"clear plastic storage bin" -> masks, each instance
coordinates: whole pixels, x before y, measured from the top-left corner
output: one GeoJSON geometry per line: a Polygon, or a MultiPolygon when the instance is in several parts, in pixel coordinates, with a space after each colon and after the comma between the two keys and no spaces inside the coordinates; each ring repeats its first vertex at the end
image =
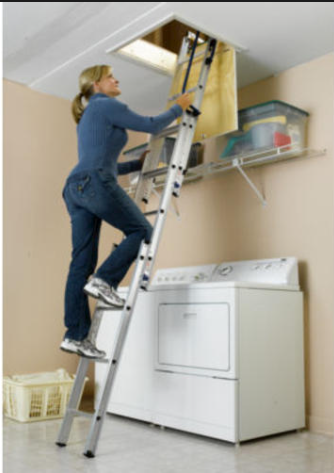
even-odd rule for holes
{"type": "MultiPolygon", "coordinates": [[[[166,137],[164,143],[161,153],[160,158],[159,167],[163,167],[169,164],[171,159],[176,139],[171,137],[166,137]]],[[[188,168],[194,167],[202,163],[203,159],[203,145],[200,143],[194,143],[191,147],[188,163],[188,168]]],[[[128,161],[140,158],[141,154],[148,148],[148,143],[140,145],[122,153],[126,156],[126,160],[128,161]]],[[[138,179],[140,172],[138,171],[129,174],[130,185],[137,185],[138,179]]],[[[155,181],[163,180],[165,179],[165,175],[161,177],[157,177],[155,181]]]]}
{"type": "Polygon", "coordinates": [[[245,154],[252,151],[280,148],[284,150],[296,150],[304,148],[306,144],[306,124],[309,113],[284,102],[275,100],[243,109],[238,112],[239,126],[239,131],[228,135],[228,140],[223,152],[220,157],[225,158],[239,154],[245,154]]]}
{"type": "MultiPolygon", "coordinates": [[[[59,418],[63,417],[67,406],[73,385],[75,380],[75,376],[69,374],[63,369],[59,369],[53,372],[49,372],[21,375],[7,376],[3,378],[3,393],[4,415],[19,422],[29,422],[59,418]]],[[[85,383],[90,378],[86,377],[85,383]]]]}

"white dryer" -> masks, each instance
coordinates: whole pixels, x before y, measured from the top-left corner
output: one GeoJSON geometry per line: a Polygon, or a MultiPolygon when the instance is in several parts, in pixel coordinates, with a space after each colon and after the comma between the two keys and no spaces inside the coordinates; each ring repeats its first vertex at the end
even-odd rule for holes
{"type": "MultiPolygon", "coordinates": [[[[236,443],[250,439],[305,427],[303,328],[303,296],[298,283],[298,266],[295,258],[279,258],[267,260],[233,262],[195,267],[162,269],[157,271],[148,291],[139,293],[107,411],[161,425],[236,443]]],[[[120,319],[120,312],[110,311],[106,307],[97,342],[98,347],[111,354],[120,319]]],[[[96,400],[106,373],[106,365],[96,364],[96,400]]],[[[120,288],[124,295],[128,288],[120,288]]]]}

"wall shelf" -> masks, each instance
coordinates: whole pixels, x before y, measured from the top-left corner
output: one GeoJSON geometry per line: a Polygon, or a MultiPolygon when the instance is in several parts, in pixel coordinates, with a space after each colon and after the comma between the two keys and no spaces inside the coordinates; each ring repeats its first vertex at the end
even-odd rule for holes
{"type": "MultiPolygon", "coordinates": [[[[290,145],[259,152],[252,152],[236,155],[230,158],[226,158],[222,159],[218,162],[211,162],[202,164],[188,169],[184,179],[184,184],[197,181],[200,179],[214,176],[221,173],[237,169],[256,193],[264,206],[266,203],[265,198],[246,174],[243,168],[248,168],[273,163],[279,162],[296,158],[309,158],[321,156],[326,153],[326,149],[316,150],[309,148],[294,148],[290,145]]],[[[166,176],[156,178],[153,188],[157,189],[163,186],[166,176]]],[[[134,194],[136,188],[136,184],[124,189],[130,194],[134,194]]]]}

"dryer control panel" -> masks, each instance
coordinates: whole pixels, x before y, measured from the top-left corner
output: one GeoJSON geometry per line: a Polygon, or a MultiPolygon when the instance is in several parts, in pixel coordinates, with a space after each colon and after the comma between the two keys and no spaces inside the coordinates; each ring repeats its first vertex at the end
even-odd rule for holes
{"type": "Polygon", "coordinates": [[[209,265],[185,267],[161,269],[157,270],[152,281],[152,285],[170,285],[215,282],[235,282],[256,283],[298,286],[299,282],[298,273],[298,263],[296,257],[283,257],[281,258],[227,262],[217,265],[213,264],[209,265]]]}
{"type": "Polygon", "coordinates": [[[284,258],[242,261],[237,262],[223,263],[215,268],[212,276],[211,281],[232,281],[237,282],[260,283],[286,285],[298,285],[298,266],[297,259],[292,257],[286,257],[284,258]]]}
{"type": "Polygon", "coordinates": [[[157,285],[176,284],[188,284],[195,283],[208,282],[212,281],[212,276],[214,271],[217,267],[217,265],[213,264],[212,265],[198,266],[187,267],[173,268],[161,269],[157,270],[151,284],[157,285]]]}

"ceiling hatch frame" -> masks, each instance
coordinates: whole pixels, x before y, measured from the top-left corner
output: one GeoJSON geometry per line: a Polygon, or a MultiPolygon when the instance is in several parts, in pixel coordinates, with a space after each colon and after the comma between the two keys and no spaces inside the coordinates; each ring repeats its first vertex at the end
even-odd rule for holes
{"type": "Polygon", "coordinates": [[[134,34],[130,35],[127,39],[105,50],[105,54],[116,54],[126,60],[154,70],[159,73],[172,76],[174,74],[175,66],[164,66],[169,60],[171,64],[177,65],[176,64],[178,53],[174,53],[163,47],[155,45],[147,41],[143,41],[143,38],[174,21],[176,21],[193,30],[198,31],[208,37],[213,37],[227,45],[233,47],[236,52],[245,51],[245,48],[235,44],[220,35],[211,35],[208,31],[197,25],[184,19],[179,15],[173,13],[165,16],[159,20],[144,28],[134,34]],[[140,48],[139,41],[142,41],[142,45],[144,49],[148,48],[148,54],[160,56],[160,62],[163,65],[159,65],[159,60],[155,63],[151,60],[153,59],[147,60],[134,55],[132,51],[136,50],[136,45],[140,48]],[[165,50],[168,54],[169,57],[173,54],[175,58],[171,57],[163,59],[161,55],[164,54],[165,50]],[[130,52],[122,52],[123,47],[130,52]]]}

